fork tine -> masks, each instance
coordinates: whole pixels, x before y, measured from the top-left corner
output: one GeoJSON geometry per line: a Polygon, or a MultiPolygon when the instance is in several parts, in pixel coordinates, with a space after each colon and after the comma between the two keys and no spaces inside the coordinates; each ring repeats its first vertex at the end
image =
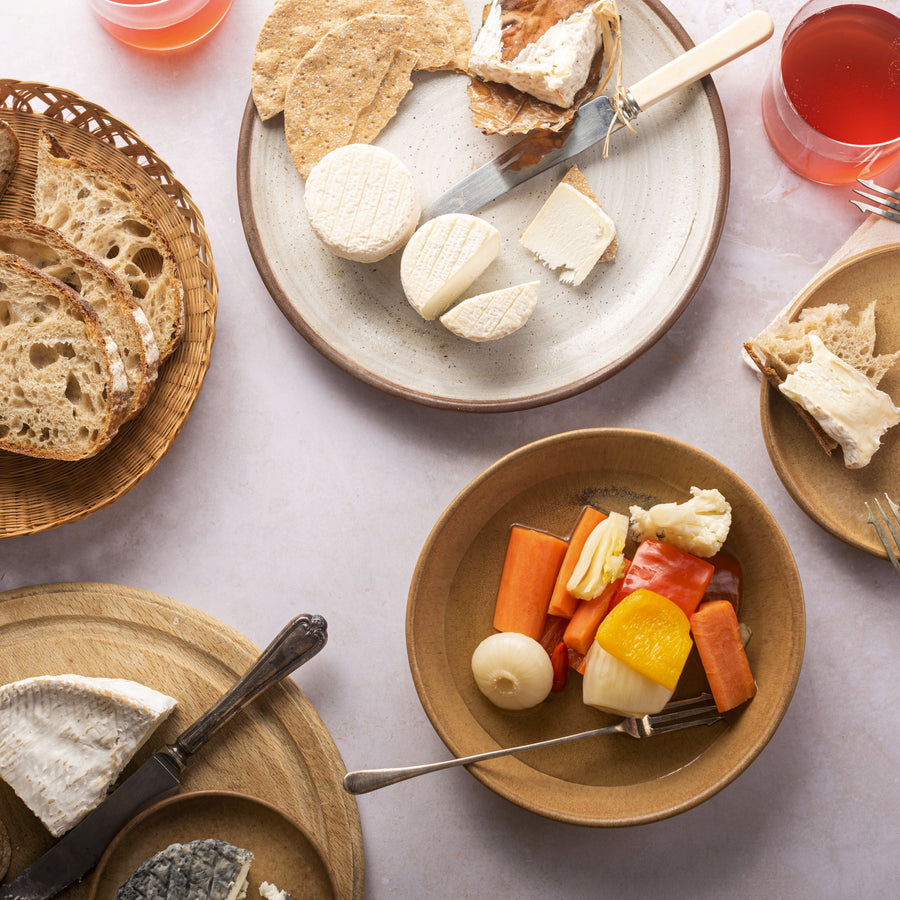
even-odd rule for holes
{"type": "Polygon", "coordinates": [[[850,202],[863,212],[876,214],[892,221],[900,223],[900,214],[891,210],[876,206],[869,205],[856,200],[851,199],[850,202]]]}
{"type": "Polygon", "coordinates": [[[891,197],[897,200],[900,200],[900,193],[888,189],[878,184],[873,179],[866,180],[861,178],[856,181],[868,189],[891,197]]]}
{"type": "Polygon", "coordinates": [[[900,212],[900,202],[882,197],[857,189],[853,189],[853,192],[859,196],[879,204],[893,211],[900,212]]]}
{"type": "Polygon", "coordinates": [[[704,724],[712,724],[722,719],[723,715],[719,713],[712,697],[709,693],[703,693],[695,697],[684,700],[671,702],[659,713],[644,717],[644,721],[648,728],[650,734],[658,734],[704,724]]]}
{"type": "MultiPolygon", "coordinates": [[[[880,522],[873,512],[868,502],[865,505],[868,512],[867,522],[873,525],[890,561],[898,575],[900,575],[900,562],[880,522]]],[[[886,516],[879,500],[875,497],[874,502],[878,509],[885,518],[885,522],[896,542],[898,547],[900,547],[900,540],[895,529],[886,516]]],[[[897,510],[894,503],[885,495],[886,499],[888,499],[895,516],[897,516],[897,510]]]]}

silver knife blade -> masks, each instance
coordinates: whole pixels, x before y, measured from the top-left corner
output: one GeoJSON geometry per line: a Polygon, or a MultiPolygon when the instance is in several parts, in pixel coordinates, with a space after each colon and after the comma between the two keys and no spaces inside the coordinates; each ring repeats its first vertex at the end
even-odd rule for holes
{"type": "Polygon", "coordinates": [[[180,734],[172,744],[157,752],[38,860],[13,880],[0,886],[0,900],[48,900],[94,867],[113,838],[130,820],[153,801],[175,791],[180,785],[180,773],[189,758],[227,721],[264,691],[318,653],[327,642],[327,623],[323,617],[316,615],[301,615],[292,620],[273,640],[249,669],[216,704],[180,734]]]}
{"type": "Polygon", "coordinates": [[[115,835],[139,812],[155,800],[174,792],[180,786],[179,767],[165,750],[153,755],[100,805],[64,836],[46,854],[19,876],[8,883],[0,886],[0,900],[46,900],[86,874],[96,864],[115,835]]]}
{"type": "Polygon", "coordinates": [[[553,145],[553,136],[543,132],[527,136],[496,158],[469,175],[427,207],[423,214],[423,221],[447,213],[473,213],[509,190],[560,162],[574,157],[632,120],[642,111],[769,39],[774,28],[771,18],[762,10],[755,10],[706,40],[670,61],[635,84],[616,103],[605,97],[599,97],[580,107],[572,124],[558,136],[559,145],[546,153],[546,148],[553,145]],[[613,125],[618,113],[619,121],[613,125]]]}

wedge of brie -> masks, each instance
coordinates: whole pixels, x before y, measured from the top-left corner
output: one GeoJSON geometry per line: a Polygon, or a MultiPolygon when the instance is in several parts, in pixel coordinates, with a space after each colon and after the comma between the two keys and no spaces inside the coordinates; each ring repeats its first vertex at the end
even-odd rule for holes
{"type": "Polygon", "coordinates": [[[575,286],[581,284],[616,238],[616,228],[613,220],[596,201],[564,180],[552,192],[521,236],[521,243],[551,270],[559,270],[560,282],[575,286]]]}
{"type": "Polygon", "coordinates": [[[538,99],[562,107],[571,106],[577,93],[586,83],[594,57],[603,44],[601,9],[604,2],[581,2],[555,3],[550,0],[535,0],[517,5],[506,0],[491,0],[486,17],[473,45],[468,64],[469,72],[486,81],[505,83],[538,99]],[[531,18],[528,26],[538,22],[537,37],[523,21],[524,13],[531,18]]]}
{"type": "Polygon", "coordinates": [[[360,262],[374,262],[385,258],[402,247],[413,233],[420,217],[420,206],[411,173],[395,155],[381,148],[365,144],[350,144],[331,151],[311,168],[305,184],[304,202],[313,231],[330,251],[339,257],[360,262]]]}
{"type": "Polygon", "coordinates": [[[476,342],[497,340],[515,332],[527,322],[535,308],[538,297],[539,282],[535,281],[481,294],[465,299],[441,316],[440,322],[458,336],[476,342]]]}
{"type": "Polygon", "coordinates": [[[121,679],[93,678],[69,674],[29,678],[0,687],[0,775],[55,837],[64,834],[104,799],[108,790],[134,754],[176,705],[175,699],[138,683],[121,679]]]}
{"type": "Polygon", "coordinates": [[[409,302],[424,319],[431,320],[437,318],[459,297],[499,254],[501,243],[499,231],[482,219],[471,215],[451,213],[431,219],[418,229],[404,248],[401,260],[401,281],[404,292],[409,302]]]}
{"type": "Polygon", "coordinates": [[[900,423],[900,411],[885,392],[875,388],[866,376],[830,351],[816,334],[809,334],[808,339],[812,348],[812,359],[802,363],[783,382],[779,388],[784,395],[802,407],[815,419],[825,432],[841,445],[845,465],[849,468],[859,468],[867,465],[879,447],[883,434],[890,428],[900,423]]]}

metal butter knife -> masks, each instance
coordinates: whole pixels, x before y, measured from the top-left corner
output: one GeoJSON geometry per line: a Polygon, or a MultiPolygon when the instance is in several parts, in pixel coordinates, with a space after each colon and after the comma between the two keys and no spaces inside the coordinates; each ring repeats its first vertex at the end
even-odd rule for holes
{"type": "Polygon", "coordinates": [[[618,104],[603,95],[580,107],[570,129],[558,136],[559,146],[553,147],[554,135],[542,132],[527,136],[506,151],[465,178],[429,206],[423,213],[423,221],[447,213],[472,213],[516,186],[549,168],[576,155],[606,137],[610,130],[617,130],[644,110],[766,41],[773,34],[773,23],[767,12],[756,10],[746,15],[730,26],[679,56],[633,85],[618,104]]]}
{"type": "Polygon", "coordinates": [[[180,773],[190,756],[236,713],[266,690],[319,652],[327,641],[327,625],[325,619],[317,615],[301,615],[290,622],[263,652],[250,669],[219,701],[169,745],[157,752],[27,870],[7,884],[0,885],[0,900],[48,900],[94,867],[113,838],[134,816],[153,801],[173,792],[180,786],[180,773]]]}

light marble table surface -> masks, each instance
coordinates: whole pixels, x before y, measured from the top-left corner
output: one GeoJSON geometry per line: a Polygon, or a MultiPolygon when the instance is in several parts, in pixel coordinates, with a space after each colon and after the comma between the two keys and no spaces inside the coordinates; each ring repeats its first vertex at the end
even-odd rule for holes
{"type": "MultiPolygon", "coordinates": [[[[496,796],[461,768],[358,798],[365,843],[367,896],[374,898],[665,897],[827,898],[896,896],[900,797],[900,717],[895,710],[900,632],[900,585],[889,564],[847,547],[811,521],[790,497],[771,466],[760,429],[757,380],[740,359],[740,343],[761,329],[808,281],[864,220],[848,200],[850,190],[807,184],[780,163],[766,141],[759,114],[760,87],[783,29],[799,2],[771,0],[776,39],[713,76],[727,119],[731,150],[731,196],[720,246],[706,278],[683,315],[650,350],[615,377],[571,399],[525,411],[473,415],[417,406],[356,381],[315,352],[290,325],[265,290],[246,245],[235,187],[236,148],[256,36],[271,7],[271,0],[237,0],[219,31],[195,49],[160,56],[130,51],[101,30],[84,0],[40,0],[4,5],[1,75],[64,87],[96,102],[130,125],[166,160],[201,209],[210,236],[220,287],[213,361],[194,411],[171,450],[141,483],[110,507],[58,529],[0,542],[0,589],[63,581],[98,581],[134,586],[178,599],[211,613],[262,646],[294,613],[319,612],[330,622],[328,649],[295,677],[331,732],[348,768],[433,760],[447,753],[417,699],[407,662],[404,627],[407,592],[416,558],[434,522],[460,489],[494,460],[531,440],[574,429],[598,426],[641,428],[681,439],[716,457],[749,484],[773,513],[789,542],[802,578],[807,612],[806,654],[797,690],[780,728],[762,754],[737,780],[707,802],[675,818],[626,830],[590,829],[545,820],[496,796]]],[[[750,0],[673,0],[667,5],[696,42],[753,8],[750,0]]]]}

